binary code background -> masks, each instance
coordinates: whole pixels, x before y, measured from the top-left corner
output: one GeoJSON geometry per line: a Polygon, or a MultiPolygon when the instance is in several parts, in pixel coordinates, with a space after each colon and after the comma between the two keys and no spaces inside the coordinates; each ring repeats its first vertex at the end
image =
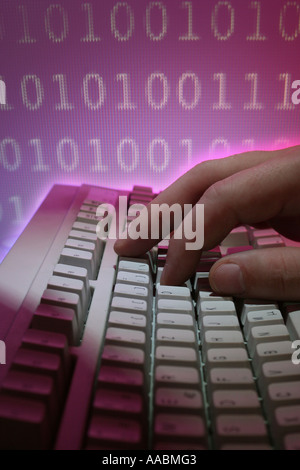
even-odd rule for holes
{"type": "Polygon", "coordinates": [[[180,0],[146,1],[82,0],[0,0],[0,78],[6,83],[7,101],[0,108],[0,261],[54,183],[78,184],[86,183],[130,189],[134,183],[150,185],[156,190],[162,189],[188,168],[202,160],[254,149],[273,149],[299,143],[299,106],[292,104],[292,82],[300,78],[299,58],[300,42],[300,2],[277,0],[184,1],[180,0]]]}

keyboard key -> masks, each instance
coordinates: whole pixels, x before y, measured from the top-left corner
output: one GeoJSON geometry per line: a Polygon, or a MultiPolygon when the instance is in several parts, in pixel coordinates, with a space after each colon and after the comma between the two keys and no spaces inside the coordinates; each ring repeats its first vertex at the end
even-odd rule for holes
{"type": "Polygon", "coordinates": [[[282,447],[282,443],[284,440],[284,436],[292,434],[300,434],[300,405],[296,405],[294,406],[285,406],[276,408],[271,422],[272,426],[272,434],[278,447],[282,447]]]}
{"type": "Polygon", "coordinates": [[[142,263],[130,261],[121,260],[119,263],[119,270],[126,271],[142,273],[148,274],[149,272],[149,265],[145,263],[142,263]]]}
{"type": "Polygon", "coordinates": [[[121,343],[128,343],[132,346],[146,347],[146,338],[145,333],[141,331],[122,328],[109,327],[106,332],[106,344],[121,343]]]}
{"type": "Polygon", "coordinates": [[[289,382],[278,382],[272,383],[268,386],[267,393],[265,399],[268,410],[274,411],[275,407],[282,406],[296,405],[300,403],[300,381],[296,381],[289,382]]]}
{"type": "Polygon", "coordinates": [[[241,349],[244,345],[244,341],[242,333],[240,331],[232,330],[225,331],[217,330],[208,330],[203,334],[202,351],[203,359],[206,360],[207,351],[211,348],[223,348],[230,349],[236,347],[241,349]]]}
{"type": "Polygon", "coordinates": [[[19,348],[13,362],[12,367],[15,370],[49,376],[53,379],[55,387],[57,391],[57,396],[61,398],[63,396],[66,379],[60,358],[58,355],[23,348],[19,348]]]}
{"type": "Polygon", "coordinates": [[[260,375],[262,365],[266,362],[286,360],[291,359],[292,344],[291,341],[280,341],[276,342],[272,342],[260,343],[256,346],[252,362],[253,368],[256,375],[260,375]]]}
{"type": "Polygon", "coordinates": [[[119,270],[117,276],[117,281],[132,284],[139,284],[148,285],[150,284],[150,280],[149,275],[145,274],[136,273],[132,272],[122,271],[119,270]]]}
{"type": "Polygon", "coordinates": [[[199,384],[200,380],[199,372],[197,368],[193,367],[179,367],[167,365],[157,365],[155,372],[155,379],[156,383],[162,382],[163,383],[169,383],[197,385],[199,384]]]}
{"type": "Polygon", "coordinates": [[[156,288],[156,294],[158,298],[165,298],[177,300],[190,300],[190,291],[187,287],[175,286],[163,286],[159,284],[156,288]]]}
{"type": "Polygon", "coordinates": [[[300,338],[300,311],[298,310],[299,311],[294,311],[289,313],[287,318],[287,322],[286,325],[292,341],[299,340],[300,338]]]}
{"type": "Polygon", "coordinates": [[[141,315],[136,313],[129,313],[118,311],[111,311],[108,320],[110,325],[115,325],[113,326],[120,325],[129,326],[133,328],[137,328],[146,329],[147,325],[147,318],[145,315],[141,315]]]}
{"type": "Polygon", "coordinates": [[[244,389],[235,388],[237,389],[225,390],[216,390],[212,392],[211,399],[211,403],[213,415],[222,414],[226,411],[227,413],[234,414],[254,413],[256,414],[261,412],[261,406],[256,390],[244,389]]]}
{"type": "Polygon", "coordinates": [[[233,302],[231,301],[211,301],[213,300],[207,301],[206,300],[200,302],[199,311],[199,321],[201,317],[201,316],[206,315],[236,315],[236,310],[233,302]]]}
{"type": "Polygon", "coordinates": [[[263,342],[265,343],[268,342],[287,341],[290,339],[289,336],[288,331],[285,325],[271,325],[267,326],[262,326],[252,327],[250,331],[248,343],[247,347],[251,358],[254,356],[256,345],[263,342]]]}
{"type": "Polygon", "coordinates": [[[170,408],[182,409],[186,412],[189,410],[194,413],[196,410],[201,411],[203,410],[203,401],[202,396],[199,390],[186,388],[169,388],[157,388],[155,395],[155,405],[162,411],[163,407],[164,408],[169,411],[170,408]]]}
{"type": "Polygon", "coordinates": [[[67,265],[61,264],[57,264],[54,269],[53,271],[53,275],[55,276],[59,276],[66,277],[68,278],[81,280],[84,284],[86,293],[87,293],[88,299],[88,303],[90,300],[90,289],[89,282],[88,273],[86,269],[81,267],[67,265]]]}
{"type": "Polygon", "coordinates": [[[254,311],[251,311],[247,314],[244,327],[244,337],[248,340],[250,333],[251,328],[255,326],[264,326],[276,324],[282,325],[284,324],[282,315],[279,309],[272,309],[270,310],[262,310],[258,312],[254,311]]]}
{"type": "Polygon", "coordinates": [[[155,353],[155,357],[158,365],[160,362],[164,363],[165,361],[178,362],[197,362],[198,358],[196,354],[196,350],[192,348],[175,347],[165,346],[157,346],[155,353]]]}
{"type": "Polygon", "coordinates": [[[238,415],[234,414],[218,415],[215,421],[216,439],[219,447],[228,442],[234,440],[235,443],[248,443],[253,442],[264,443],[268,443],[268,438],[266,426],[263,417],[259,414],[242,414],[238,415]]]}
{"type": "Polygon", "coordinates": [[[201,443],[198,441],[205,441],[205,424],[203,418],[199,416],[188,415],[182,414],[175,414],[159,413],[155,418],[154,428],[155,436],[168,437],[183,439],[197,438],[198,443],[201,443]]]}
{"type": "Polygon", "coordinates": [[[128,297],[136,297],[147,298],[149,294],[149,291],[147,287],[139,285],[130,285],[119,283],[118,282],[115,286],[114,291],[116,294],[120,294],[124,295],[128,297]]]}
{"type": "Polygon", "coordinates": [[[115,294],[112,300],[111,306],[113,309],[117,309],[134,312],[134,313],[138,312],[146,314],[146,313],[148,309],[148,305],[146,301],[141,299],[121,297],[115,294]]]}
{"type": "Polygon", "coordinates": [[[227,367],[225,368],[234,367],[240,367],[244,368],[246,367],[250,368],[250,362],[247,353],[246,348],[240,348],[212,348],[208,349],[206,359],[205,368],[209,369],[213,367],[227,367]]]}
{"type": "Polygon", "coordinates": [[[272,303],[268,301],[257,300],[253,299],[246,299],[242,301],[240,318],[241,316],[241,322],[244,326],[248,312],[253,311],[269,310],[278,309],[278,305],[276,303],[272,303]]]}
{"type": "Polygon", "coordinates": [[[289,434],[285,435],[284,440],[284,447],[283,445],[284,450],[300,450],[300,431],[299,433],[289,434]]]}
{"type": "Polygon", "coordinates": [[[96,274],[94,271],[93,254],[89,251],[87,251],[69,248],[63,248],[60,258],[59,263],[74,266],[82,267],[87,269],[89,279],[94,279],[96,274]]]}
{"type": "Polygon", "coordinates": [[[32,328],[39,330],[43,330],[51,332],[58,332],[66,336],[70,345],[78,345],[82,332],[82,327],[79,329],[77,317],[74,310],[70,308],[59,307],[52,305],[41,304],[36,311],[32,320],[32,328]]]}
{"type": "Polygon", "coordinates": [[[86,316],[86,312],[83,312],[82,309],[80,299],[78,294],[70,293],[71,292],[62,291],[51,289],[46,289],[43,294],[41,301],[42,304],[50,305],[64,308],[68,309],[72,309],[75,313],[77,320],[79,329],[81,329],[85,320],[86,316]]]}
{"type": "Polygon", "coordinates": [[[182,314],[176,313],[178,314],[170,313],[160,313],[157,315],[156,322],[157,326],[161,325],[171,327],[192,328],[194,329],[194,320],[192,315],[188,314],[182,314]]]}
{"type": "Polygon", "coordinates": [[[67,292],[78,294],[80,298],[81,302],[81,308],[83,312],[87,311],[88,307],[88,294],[85,290],[84,283],[80,280],[66,277],[58,276],[51,276],[48,282],[47,288],[67,292]]]}
{"type": "Polygon", "coordinates": [[[257,238],[255,241],[255,246],[257,249],[266,248],[284,247],[285,245],[283,239],[279,236],[275,236],[277,237],[269,237],[257,238]]]}
{"type": "Polygon", "coordinates": [[[194,331],[189,330],[185,329],[185,330],[173,328],[158,328],[156,334],[157,345],[158,344],[171,343],[180,345],[181,344],[189,344],[194,345],[196,340],[194,331]]]}
{"type": "Polygon", "coordinates": [[[143,410],[143,400],[140,394],[127,391],[108,389],[99,389],[96,391],[95,398],[93,404],[93,408],[95,412],[109,412],[113,414],[118,413],[128,414],[141,415],[143,410]]]}
{"type": "Polygon", "coordinates": [[[192,313],[193,311],[193,307],[191,301],[184,300],[180,300],[166,299],[162,298],[158,300],[157,305],[157,309],[158,313],[162,312],[177,313],[183,313],[181,312],[192,313]]]}
{"type": "Polygon", "coordinates": [[[56,332],[46,331],[30,328],[25,333],[22,339],[22,347],[32,349],[36,349],[41,351],[46,352],[54,353],[59,355],[63,363],[65,369],[66,375],[70,365],[71,356],[70,358],[69,346],[68,341],[66,336],[62,334],[56,332]]]}
{"type": "Polygon", "coordinates": [[[124,446],[125,448],[142,445],[142,432],[140,423],[133,419],[126,419],[114,417],[107,417],[95,414],[92,417],[87,436],[88,444],[96,444],[111,443],[118,444],[119,448],[124,446]]]}
{"type": "Polygon", "coordinates": [[[265,396],[267,392],[269,384],[276,382],[276,383],[280,382],[299,381],[300,379],[300,370],[298,366],[293,364],[291,360],[285,360],[287,361],[267,362],[263,364],[261,373],[258,379],[258,384],[262,395],[265,396]]]}
{"type": "Polygon", "coordinates": [[[131,368],[102,365],[99,374],[98,379],[98,383],[102,386],[120,385],[123,388],[140,388],[144,386],[144,377],[143,373],[139,370],[131,368]]]}
{"type": "Polygon", "coordinates": [[[145,354],[143,350],[136,348],[125,347],[116,345],[110,345],[108,344],[104,346],[102,356],[102,360],[108,362],[114,363],[117,367],[118,364],[129,364],[132,366],[136,365],[142,367],[145,362],[145,354]]]}
{"type": "Polygon", "coordinates": [[[220,368],[211,368],[207,375],[208,388],[208,392],[211,393],[217,389],[255,389],[255,385],[251,370],[248,368],[227,368],[224,367],[220,368]]]}
{"type": "Polygon", "coordinates": [[[47,417],[46,407],[44,403],[21,398],[13,397],[2,394],[0,397],[0,436],[1,434],[0,448],[5,449],[12,449],[25,450],[29,449],[36,450],[43,450],[49,448],[51,440],[49,421],[47,417]]]}

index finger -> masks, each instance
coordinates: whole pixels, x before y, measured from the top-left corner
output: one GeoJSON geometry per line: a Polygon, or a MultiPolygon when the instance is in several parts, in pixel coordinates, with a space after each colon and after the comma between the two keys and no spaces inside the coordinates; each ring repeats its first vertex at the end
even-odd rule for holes
{"type": "MultiPolygon", "coordinates": [[[[215,183],[243,170],[253,167],[274,157],[274,155],[280,156],[286,149],[274,152],[268,151],[262,151],[248,152],[216,160],[209,160],[197,165],[182,176],[156,197],[147,207],[146,211],[143,215],[147,220],[148,228],[148,238],[135,240],[128,237],[124,239],[117,240],[114,248],[118,255],[125,256],[138,256],[143,254],[149,250],[162,239],[162,235],[155,239],[151,238],[151,206],[154,204],[158,205],[167,204],[169,208],[174,204],[179,204],[182,209],[185,204],[190,204],[194,205],[209,187],[215,183]]],[[[171,232],[173,227],[171,222],[171,232]]]]}

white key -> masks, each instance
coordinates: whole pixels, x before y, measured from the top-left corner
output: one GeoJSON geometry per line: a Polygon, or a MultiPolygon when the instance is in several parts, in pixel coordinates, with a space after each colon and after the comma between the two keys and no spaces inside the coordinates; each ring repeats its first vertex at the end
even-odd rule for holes
{"type": "Polygon", "coordinates": [[[205,362],[206,368],[219,367],[250,367],[250,364],[246,349],[247,348],[240,348],[229,348],[228,349],[222,348],[214,348],[208,349],[207,353],[206,364],[205,362]]]}
{"type": "Polygon", "coordinates": [[[116,309],[123,309],[128,311],[129,310],[133,312],[142,312],[146,313],[147,311],[147,303],[145,300],[128,298],[124,297],[114,296],[112,300],[111,308],[116,309]]]}
{"type": "Polygon", "coordinates": [[[232,230],[227,236],[221,243],[221,246],[225,247],[229,247],[242,246],[249,245],[249,241],[248,232],[247,230],[243,225],[232,230]]]}
{"type": "Polygon", "coordinates": [[[94,234],[96,234],[96,225],[94,224],[82,222],[75,221],[73,225],[73,229],[82,231],[94,234]]]}
{"type": "Polygon", "coordinates": [[[274,237],[278,236],[278,232],[277,232],[273,229],[257,229],[259,230],[254,230],[252,233],[252,237],[255,239],[259,238],[274,237]]]}
{"type": "Polygon", "coordinates": [[[236,330],[240,331],[240,327],[238,319],[236,315],[206,315],[202,317],[200,330],[206,330],[208,329],[213,330],[211,329],[233,330],[238,329],[236,330]]]}
{"type": "Polygon", "coordinates": [[[87,269],[89,279],[94,279],[93,264],[93,257],[91,252],[82,250],[78,250],[69,248],[63,248],[60,258],[59,263],[74,266],[82,267],[87,269]]]}
{"type": "Polygon", "coordinates": [[[127,283],[136,284],[140,284],[149,285],[150,281],[149,275],[145,274],[136,273],[123,271],[118,271],[117,277],[117,281],[122,281],[127,283]]]}
{"type": "Polygon", "coordinates": [[[84,288],[84,284],[81,280],[75,279],[59,276],[51,276],[48,282],[47,289],[53,289],[65,292],[65,291],[77,294],[79,295],[81,302],[82,311],[87,313],[88,303],[88,298],[84,288]]]}
{"type": "Polygon", "coordinates": [[[158,382],[178,384],[179,383],[193,385],[199,385],[200,379],[199,372],[198,368],[192,367],[185,367],[166,365],[158,365],[155,370],[155,381],[158,382]]]}
{"type": "Polygon", "coordinates": [[[92,269],[94,273],[99,262],[101,260],[97,259],[96,258],[96,247],[95,243],[87,242],[82,240],[78,240],[70,238],[69,237],[65,244],[65,247],[77,250],[82,250],[84,251],[92,254],[92,269]]]}
{"type": "Polygon", "coordinates": [[[192,348],[177,347],[161,346],[156,347],[155,356],[157,363],[165,361],[172,361],[181,362],[179,361],[188,362],[196,362],[198,359],[196,354],[196,350],[192,348]]]}
{"type": "Polygon", "coordinates": [[[54,269],[53,274],[53,275],[58,276],[67,277],[73,279],[77,279],[81,280],[84,284],[85,285],[85,289],[89,298],[90,289],[88,275],[87,270],[84,268],[73,266],[61,264],[57,264],[54,269]]]}
{"type": "Polygon", "coordinates": [[[292,341],[300,339],[300,311],[289,312],[286,325],[290,335],[292,341]]]}
{"type": "Polygon", "coordinates": [[[263,418],[260,414],[240,415],[228,414],[230,415],[221,415],[216,418],[216,431],[219,443],[226,441],[232,441],[233,440],[237,443],[242,440],[244,442],[252,442],[256,439],[260,442],[269,440],[268,439],[266,426],[263,418]]]}
{"type": "Polygon", "coordinates": [[[271,324],[279,324],[283,325],[284,323],[282,315],[279,309],[272,309],[270,310],[262,310],[258,312],[254,311],[248,312],[245,322],[244,329],[244,335],[247,340],[249,337],[251,328],[255,326],[265,326],[271,324]]]}
{"type": "Polygon", "coordinates": [[[300,380],[300,370],[298,366],[293,364],[291,360],[285,360],[287,361],[269,362],[263,364],[261,374],[258,379],[258,383],[260,388],[261,393],[264,397],[267,392],[267,388],[269,384],[273,383],[293,381],[293,380],[297,381],[300,380]]]}
{"type": "Polygon", "coordinates": [[[172,343],[188,343],[195,344],[196,339],[194,331],[185,329],[186,330],[171,328],[173,329],[162,328],[158,328],[156,334],[156,338],[157,342],[172,343]]]}
{"type": "Polygon", "coordinates": [[[215,390],[212,394],[211,406],[212,406],[214,415],[223,413],[224,411],[229,412],[232,414],[236,413],[241,414],[246,413],[260,413],[261,406],[256,390],[246,390],[238,388],[234,390],[215,390]]]}
{"type": "Polygon", "coordinates": [[[252,327],[250,331],[248,343],[248,349],[250,357],[253,357],[255,350],[257,344],[264,342],[268,342],[287,341],[289,340],[289,336],[288,331],[285,325],[271,325],[269,326],[262,326],[252,327]]]}
{"type": "Polygon", "coordinates": [[[92,243],[96,244],[95,245],[95,251],[96,257],[99,261],[104,248],[104,242],[97,237],[96,233],[92,233],[79,230],[73,230],[75,229],[71,230],[69,234],[69,238],[74,239],[80,241],[84,241],[92,243]]]}
{"type": "Polygon", "coordinates": [[[193,328],[194,326],[194,320],[191,314],[182,314],[176,313],[178,314],[170,313],[159,313],[157,316],[156,321],[157,325],[180,327],[185,328],[193,328]]]}
{"type": "Polygon", "coordinates": [[[117,311],[111,311],[109,318],[109,324],[112,325],[121,325],[142,328],[140,329],[145,329],[147,324],[147,320],[145,315],[141,315],[136,313],[129,313],[117,311]]]}
{"type": "Polygon", "coordinates": [[[95,200],[91,199],[88,199],[84,200],[83,204],[86,205],[94,206],[98,207],[101,203],[102,202],[95,200]]]}
{"type": "Polygon", "coordinates": [[[75,312],[79,327],[80,327],[84,324],[85,316],[82,311],[80,299],[78,295],[73,293],[60,291],[52,289],[46,289],[42,295],[41,302],[50,305],[72,309],[75,312]]]}
{"type": "Polygon", "coordinates": [[[144,332],[136,330],[126,329],[121,328],[109,327],[107,330],[106,335],[106,339],[110,342],[117,342],[132,343],[132,345],[135,345],[144,346],[146,342],[146,337],[144,332]]]}
{"type": "Polygon", "coordinates": [[[260,343],[256,346],[252,362],[252,365],[256,375],[259,375],[262,365],[266,362],[286,360],[291,358],[292,345],[291,341],[280,341],[276,342],[272,342],[260,343]]]}
{"type": "Polygon", "coordinates": [[[211,301],[201,301],[200,304],[200,311],[199,316],[208,315],[210,314],[215,315],[236,315],[236,310],[233,302],[231,301],[215,301],[209,300],[211,301]]]}
{"type": "Polygon", "coordinates": [[[271,237],[261,238],[256,239],[255,243],[255,247],[258,249],[265,248],[284,247],[285,245],[282,238],[279,236],[275,237],[271,237]]]}
{"type": "Polygon", "coordinates": [[[299,433],[289,434],[284,437],[284,449],[287,450],[300,450],[300,431],[299,433]]]}
{"type": "Polygon", "coordinates": [[[160,285],[160,284],[156,286],[156,293],[158,298],[167,298],[179,300],[190,300],[190,291],[187,287],[177,286],[168,286],[160,285]]]}
{"type": "Polygon", "coordinates": [[[224,331],[212,330],[208,330],[203,334],[202,352],[204,360],[206,360],[206,356],[208,349],[213,348],[231,348],[235,347],[242,348],[244,345],[244,340],[241,332],[234,330],[224,331]]]}
{"type": "Polygon", "coordinates": [[[123,270],[132,272],[145,273],[145,274],[149,273],[149,265],[145,263],[142,263],[130,261],[121,260],[119,263],[119,270],[123,270]]]}
{"type": "Polygon", "coordinates": [[[143,350],[136,348],[125,347],[116,345],[105,345],[103,351],[102,355],[102,359],[108,361],[112,361],[116,365],[124,363],[127,363],[131,365],[143,366],[145,359],[145,355],[143,350]]]}
{"type": "Polygon", "coordinates": [[[167,436],[189,438],[197,438],[197,440],[205,437],[205,426],[204,422],[202,418],[197,416],[180,414],[159,414],[155,417],[154,430],[155,434],[159,436],[167,436]]]}
{"type": "Polygon", "coordinates": [[[158,388],[155,393],[155,405],[161,407],[170,408],[178,408],[198,410],[203,408],[203,402],[201,392],[195,389],[167,388],[158,388]]]}
{"type": "Polygon", "coordinates": [[[213,368],[209,370],[207,381],[210,392],[211,394],[213,390],[218,389],[248,389],[255,388],[254,380],[252,374],[251,370],[248,368],[227,368],[223,367],[221,368],[213,368]]]}
{"type": "Polygon", "coordinates": [[[274,420],[276,424],[275,439],[278,435],[295,433],[299,433],[300,427],[300,404],[295,406],[291,406],[281,407],[276,408],[274,415],[274,420]]]}
{"type": "Polygon", "coordinates": [[[293,381],[291,382],[281,382],[271,383],[268,387],[266,398],[266,401],[268,408],[273,410],[279,406],[283,406],[296,405],[300,403],[300,381],[293,381]]]}
{"type": "Polygon", "coordinates": [[[241,322],[244,326],[248,312],[253,311],[269,310],[278,309],[278,304],[276,303],[270,303],[269,301],[265,301],[252,299],[245,299],[243,303],[243,305],[241,313],[241,322]]]}
{"type": "Polygon", "coordinates": [[[99,217],[94,214],[92,214],[85,212],[80,211],[77,215],[77,221],[80,222],[92,224],[97,225],[101,219],[101,217],[99,217]]]}
{"type": "Polygon", "coordinates": [[[147,298],[149,293],[148,288],[144,286],[128,285],[120,283],[117,283],[114,288],[114,292],[118,294],[121,294],[133,297],[143,297],[147,298]]]}
{"type": "Polygon", "coordinates": [[[180,313],[184,312],[191,313],[193,312],[193,307],[191,301],[181,300],[163,299],[159,299],[157,303],[157,307],[158,313],[163,312],[169,312],[180,313]]]}
{"type": "Polygon", "coordinates": [[[80,207],[80,211],[87,212],[92,214],[96,214],[97,209],[98,208],[92,205],[84,204],[80,207]]]}

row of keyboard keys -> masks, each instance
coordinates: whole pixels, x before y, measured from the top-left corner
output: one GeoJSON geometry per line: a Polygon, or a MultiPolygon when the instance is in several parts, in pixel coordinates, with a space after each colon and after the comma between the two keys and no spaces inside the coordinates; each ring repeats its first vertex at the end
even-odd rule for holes
{"type": "Polygon", "coordinates": [[[198,349],[198,340],[193,307],[191,300],[190,290],[186,287],[162,286],[157,284],[156,293],[156,317],[154,371],[154,447],[158,449],[164,448],[164,443],[172,441],[182,446],[187,445],[191,448],[205,448],[207,445],[205,417],[198,349]]]}
{"type": "Polygon", "coordinates": [[[108,321],[98,381],[93,403],[91,417],[87,433],[86,448],[93,448],[120,448],[142,448],[147,438],[148,419],[147,415],[148,403],[151,341],[152,295],[153,288],[148,264],[144,261],[133,261],[120,259],[118,268],[108,321]],[[136,276],[143,276],[142,282],[136,282],[136,276]],[[117,410],[119,418],[114,417],[117,410]]]}

